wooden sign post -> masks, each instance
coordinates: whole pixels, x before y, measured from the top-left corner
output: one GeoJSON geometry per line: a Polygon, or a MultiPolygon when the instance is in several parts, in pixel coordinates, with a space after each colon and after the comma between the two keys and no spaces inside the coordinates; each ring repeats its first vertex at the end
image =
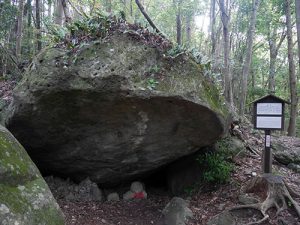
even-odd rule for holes
{"type": "Polygon", "coordinates": [[[272,173],[272,163],[271,140],[271,130],[284,130],[284,113],[285,103],[289,103],[284,100],[273,95],[268,95],[261,98],[253,102],[254,104],[254,109],[253,118],[254,128],[257,129],[265,130],[265,148],[263,152],[262,159],[262,167],[263,173],[272,173]]]}

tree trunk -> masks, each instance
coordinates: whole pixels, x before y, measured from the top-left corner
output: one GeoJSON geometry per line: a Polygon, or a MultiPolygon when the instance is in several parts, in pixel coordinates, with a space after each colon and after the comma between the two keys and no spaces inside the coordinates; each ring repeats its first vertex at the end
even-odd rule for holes
{"type": "Polygon", "coordinates": [[[297,96],[297,87],[295,69],[293,51],[292,29],[291,20],[291,10],[290,8],[291,4],[290,0],[286,0],[286,20],[287,32],[288,48],[288,52],[289,72],[290,94],[291,98],[290,115],[289,125],[288,130],[288,136],[295,136],[296,134],[296,126],[297,106],[298,101],[297,96]]]}
{"type": "Polygon", "coordinates": [[[32,32],[30,28],[31,28],[32,18],[32,11],[31,0],[27,0],[27,46],[29,55],[32,55],[30,54],[31,52],[31,46],[32,32]]]}
{"type": "Polygon", "coordinates": [[[277,29],[274,28],[273,31],[269,31],[268,37],[269,49],[270,54],[269,73],[269,81],[268,85],[269,93],[275,94],[275,80],[276,68],[276,64],[278,53],[279,50],[286,36],[285,30],[284,32],[283,30],[278,44],[277,43],[276,36],[277,38],[277,29]]]}
{"type": "Polygon", "coordinates": [[[65,17],[65,22],[66,24],[70,22],[71,21],[71,17],[69,13],[69,10],[68,9],[66,0],[61,0],[61,3],[65,17]]]}
{"type": "Polygon", "coordinates": [[[251,63],[252,57],[253,39],[255,32],[256,17],[258,8],[260,3],[260,0],[253,0],[253,4],[251,17],[250,20],[250,24],[247,37],[247,46],[245,60],[243,65],[242,74],[241,96],[240,103],[240,116],[244,116],[246,100],[247,96],[248,83],[248,79],[251,63]]]}
{"type": "Polygon", "coordinates": [[[191,41],[191,32],[192,20],[193,16],[194,15],[190,14],[188,16],[187,14],[186,23],[186,39],[187,47],[190,47],[191,41]]]}
{"type": "Polygon", "coordinates": [[[52,16],[52,9],[51,11],[52,2],[50,1],[48,1],[48,10],[47,15],[51,20],[52,16]]]}
{"type": "Polygon", "coordinates": [[[106,0],[106,8],[107,12],[111,13],[112,11],[112,1],[110,0],[106,0]]]}
{"type": "Polygon", "coordinates": [[[36,36],[37,40],[37,52],[38,52],[42,49],[41,34],[41,27],[40,10],[40,0],[36,0],[36,26],[37,32],[36,36]]]}
{"type": "Polygon", "coordinates": [[[55,24],[62,26],[63,24],[63,8],[62,1],[60,0],[56,0],[55,8],[54,19],[55,24]]]}
{"type": "Polygon", "coordinates": [[[181,12],[181,4],[182,0],[175,0],[175,5],[177,9],[176,14],[176,41],[178,45],[181,45],[182,43],[182,29],[181,12]]]}
{"type": "Polygon", "coordinates": [[[20,61],[21,55],[22,33],[23,27],[23,23],[24,5],[24,0],[19,0],[18,14],[17,21],[17,25],[16,42],[16,56],[20,61]]]}
{"type": "Polygon", "coordinates": [[[216,36],[215,32],[216,20],[216,14],[215,10],[216,4],[216,0],[211,0],[210,13],[210,21],[211,41],[211,55],[213,59],[214,59],[216,47],[216,36]]]}
{"type": "Polygon", "coordinates": [[[164,37],[160,31],[153,22],[146,12],[144,8],[140,2],[139,0],[135,0],[136,3],[141,12],[149,23],[154,30],[162,36],[164,37]]]}
{"type": "Polygon", "coordinates": [[[224,79],[224,93],[226,101],[230,104],[231,107],[233,107],[232,85],[232,76],[230,72],[230,68],[229,59],[230,52],[229,33],[229,23],[230,19],[227,10],[225,6],[224,0],[219,1],[221,13],[221,18],[223,26],[223,31],[224,51],[224,67],[223,71],[224,79]]]}
{"type": "Polygon", "coordinates": [[[298,56],[298,60],[299,72],[300,70],[300,2],[299,0],[295,0],[296,15],[296,19],[297,35],[298,51],[297,50],[298,56]]]}

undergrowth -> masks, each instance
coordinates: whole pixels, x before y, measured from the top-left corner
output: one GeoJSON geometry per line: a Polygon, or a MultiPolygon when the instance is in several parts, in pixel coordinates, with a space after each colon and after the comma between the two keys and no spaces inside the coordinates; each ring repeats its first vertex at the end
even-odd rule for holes
{"type": "Polygon", "coordinates": [[[223,184],[229,181],[231,172],[233,170],[233,166],[230,162],[226,161],[226,157],[223,153],[215,152],[209,152],[198,157],[197,160],[200,164],[200,165],[204,167],[203,178],[204,181],[208,183],[219,184],[223,184]]]}

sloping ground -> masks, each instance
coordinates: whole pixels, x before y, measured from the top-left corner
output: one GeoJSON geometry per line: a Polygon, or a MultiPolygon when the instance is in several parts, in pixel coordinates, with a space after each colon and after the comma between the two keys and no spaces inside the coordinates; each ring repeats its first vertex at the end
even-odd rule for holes
{"type": "Polygon", "coordinates": [[[71,52],[61,48],[52,48],[44,50],[34,62],[28,72],[14,91],[14,99],[9,109],[6,125],[24,146],[41,171],[50,174],[54,173],[80,181],[87,177],[101,185],[111,185],[135,178],[169,163],[181,157],[197,151],[202,147],[213,143],[223,135],[227,126],[228,113],[224,101],[219,95],[219,91],[203,74],[203,68],[186,54],[182,54],[174,58],[168,57],[157,48],[150,47],[127,32],[115,32],[103,39],[92,41],[71,52]]]}
{"type": "MultiPolygon", "coordinates": [[[[126,225],[130,224],[135,225],[161,225],[163,221],[161,212],[167,203],[171,198],[167,192],[155,189],[148,189],[148,200],[143,200],[124,202],[125,201],[111,203],[107,202],[101,203],[94,202],[90,203],[76,202],[71,202],[60,200],[58,201],[67,218],[67,224],[78,225],[84,224],[89,225],[126,225]]],[[[211,218],[220,213],[225,209],[240,204],[239,198],[241,187],[247,183],[251,178],[260,174],[261,170],[261,156],[256,156],[249,152],[245,157],[240,157],[234,158],[235,165],[235,169],[231,176],[231,180],[228,184],[220,186],[201,186],[189,197],[190,201],[190,207],[194,214],[194,218],[189,221],[188,225],[205,225],[211,218]]],[[[300,222],[292,208],[281,212],[277,218],[274,210],[269,211],[270,220],[263,225],[291,224],[296,225],[300,224],[300,222]]],[[[300,191],[300,174],[296,173],[282,165],[274,162],[273,169],[274,173],[284,176],[288,184],[294,189],[300,191]]],[[[260,152],[264,145],[263,139],[258,135],[253,136],[248,130],[243,130],[243,135],[246,136],[252,148],[260,152]]],[[[240,218],[240,225],[244,225],[254,219],[250,211],[248,218],[240,218]]],[[[258,217],[260,215],[254,214],[258,217]]]]}

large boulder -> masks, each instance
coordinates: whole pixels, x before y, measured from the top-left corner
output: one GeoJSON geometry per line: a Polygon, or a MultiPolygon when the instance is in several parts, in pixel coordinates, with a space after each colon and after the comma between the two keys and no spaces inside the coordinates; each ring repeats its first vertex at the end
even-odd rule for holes
{"type": "Polygon", "coordinates": [[[26,152],[16,139],[12,135],[8,130],[0,126],[0,224],[5,225],[61,225],[65,224],[63,215],[58,205],[52,195],[47,185],[41,176],[37,168],[31,160],[26,152]]]}
{"type": "Polygon", "coordinates": [[[60,48],[52,48],[44,50],[32,64],[22,81],[15,89],[13,101],[9,109],[6,125],[25,147],[42,172],[58,174],[80,180],[88,177],[99,184],[115,184],[135,177],[169,163],[183,156],[188,155],[214,142],[221,137],[226,129],[228,114],[224,101],[220,97],[219,91],[203,74],[203,67],[195,62],[186,54],[181,54],[177,57],[170,57],[158,50],[134,39],[129,33],[115,33],[103,40],[91,42],[78,49],[70,51],[60,48]]]}

